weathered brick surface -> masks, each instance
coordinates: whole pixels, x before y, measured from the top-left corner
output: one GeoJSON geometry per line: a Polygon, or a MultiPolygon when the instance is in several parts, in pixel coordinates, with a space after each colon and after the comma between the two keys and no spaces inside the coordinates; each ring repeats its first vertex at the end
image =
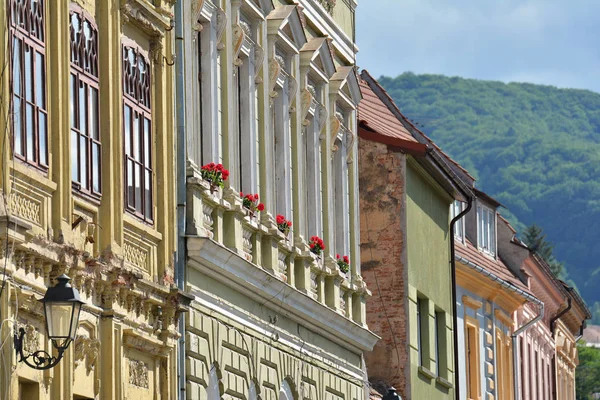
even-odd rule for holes
{"type": "Polygon", "coordinates": [[[365,355],[370,382],[376,385],[382,383],[394,386],[403,399],[410,399],[409,390],[410,375],[408,345],[407,281],[405,237],[406,231],[405,204],[405,155],[388,151],[387,146],[379,143],[368,141],[361,138],[359,142],[359,168],[361,231],[361,256],[362,274],[373,294],[367,303],[367,322],[370,329],[382,338],[376,345],[373,351],[365,355]]]}

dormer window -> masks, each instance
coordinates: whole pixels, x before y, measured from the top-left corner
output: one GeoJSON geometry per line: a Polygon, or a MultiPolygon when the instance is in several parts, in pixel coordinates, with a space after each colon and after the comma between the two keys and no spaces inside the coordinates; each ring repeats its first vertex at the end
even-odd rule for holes
{"type": "Polygon", "coordinates": [[[496,254],[496,219],[495,210],[482,205],[478,205],[477,208],[478,234],[478,248],[482,251],[493,256],[496,254]]]}
{"type": "MultiPolygon", "coordinates": [[[[455,223],[454,228],[454,233],[455,239],[457,239],[464,243],[465,231],[465,219],[464,217],[455,223]]],[[[451,206],[451,219],[453,219],[462,212],[465,208],[465,204],[461,201],[455,200],[451,206]]]]}

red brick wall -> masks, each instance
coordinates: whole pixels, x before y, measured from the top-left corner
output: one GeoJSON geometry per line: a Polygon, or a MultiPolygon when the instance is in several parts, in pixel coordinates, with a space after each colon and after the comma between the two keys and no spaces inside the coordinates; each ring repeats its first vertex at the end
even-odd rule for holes
{"type": "Polygon", "coordinates": [[[386,145],[365,140],[360,137],[358,160],[359,169],[361,262],[362,275],[373,295],[367,302],[367,322],[370,329],[382,338],[376,345],[373,351],[365,355],[370,382],[377,387],[381,384],[394,386],[403,399],[410,399],[408,384],[410,380],[407,328],[407,280],[405,242],[406,225],[405,210],[405,176],[406,158],[404,154],[389,152],[386,145]]]}

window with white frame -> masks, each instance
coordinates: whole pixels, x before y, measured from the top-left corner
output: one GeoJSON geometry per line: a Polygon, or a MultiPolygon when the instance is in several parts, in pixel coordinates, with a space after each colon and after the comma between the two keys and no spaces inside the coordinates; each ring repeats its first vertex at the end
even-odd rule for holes
{"type": "Polygon", "coordinates": [[[496,255],[496,225],[495,210],[482,205],[477,205],[478,239],[478,246],[480,250],[491,255],[496,255]]]}
{"type": "Polygon", "coordinates": [[[188,136],[188,145],[189,157],[198,165],[203,165],[212,162],[221,162],[221,142],[219,134],[220,113],[219,100],[220,54],[217,48],[218,38],[216,8],[212,2],[205,2],[198,24],[203,28],[198,31],[195,46],[197,53],[197,62],[192,64],[194,69],[192,76],[197,77],[197,81],[191,83],[194,88],[192,104],[197,108],[194,113],[195,118],[193,122],[195,126],[194,134],[188,136]]]}
{"type": "Polygon", "coordinates": [[[245,193],[254,193],[258,191],[258,153],[257,132],[258,128],[256,116],[257,100],[255,77],[254,53],[256,44],[253,39],[254,31],[250,23],[241,18],[239,25],[245,31],[244,40],[237,56],[237,61],[234,70],[234,101],[233,108],[235,137],[237,142],[235,150],[237,154],[234,160],[238,164],[234,166],[238,172],[232,176],[234,184],[245,193]]]}
{"type": "Polygon", "coordinates": [[[303,132],[304,169],[303,173],[305,188],[305,203],[306,207],[304,232],[306,237],[312,235],[316,235],[322,237],[322,198],[321,163],[321,149],[320,136],[322,125],[322,118],[325,112],[325,108],[322,104],[322,86],[309,79],[307,89],[312,97],[312,101],[309,107],[303,132]]]}
{"type": "Polygon", "coordinates": [[[349,126],[349,111],[336,104],[336,117],[341,125],[337,136],[335,139],[335,152],[333,158],[334,198],[335,238],[335,247],[336,253],[344,254],[348,254],[349,250],[349,222],[350,218],[349,211],[348,163],[347,162],[348,150],[349,126]]]}
{"type": "Polygon", "coordinates": [[[277,214],[281,214],[289,218],[292,214],[292,195],[291,178],[292,174],[291,151],[291,123],[289,111],[291,98],[290,85],[291,76],[286,72],[290,70],[289,66],[290,62],[286,59],[287,55],[278,51],[275,57],[281,68],[281,72],[276,81],[274,90],[277,95],[274,100],[272,106],[272,123],[275,141],[274,150],[275,166],[274,170],[275,178],[275,190],[276,188],[275,205],[277,214]]]}
{"type": "MultiPolygon", "coordinates": [[[[463,216],[460,220],[455,223],[454,228],[454,234],[456,239],[458,239],[462,242],[464,242],[465,234],[465,219],[463,216]]],[[[465,204],[459,200],[455,200],[451,206],[451,219],[453,219],[462,212],[465,208],[465,204]]]]}

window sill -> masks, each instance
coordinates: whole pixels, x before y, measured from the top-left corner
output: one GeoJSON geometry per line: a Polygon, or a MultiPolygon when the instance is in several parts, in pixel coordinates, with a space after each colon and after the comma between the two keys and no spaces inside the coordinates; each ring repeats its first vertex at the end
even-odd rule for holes
{"type": "Polygon", "coordinates": [[[435,379],[437,375],[428,369],[422,366],[419,366],[418,369],[419,374],[420,374],[427,378],[428,379],[435,379]]]}
{"type": "Polygon", "coordinates": [[[436,382],[440,385],[448,389],[452,389],[453,388],[453,384],[447,380],[439,376],[436,378],[436,382]]]}

